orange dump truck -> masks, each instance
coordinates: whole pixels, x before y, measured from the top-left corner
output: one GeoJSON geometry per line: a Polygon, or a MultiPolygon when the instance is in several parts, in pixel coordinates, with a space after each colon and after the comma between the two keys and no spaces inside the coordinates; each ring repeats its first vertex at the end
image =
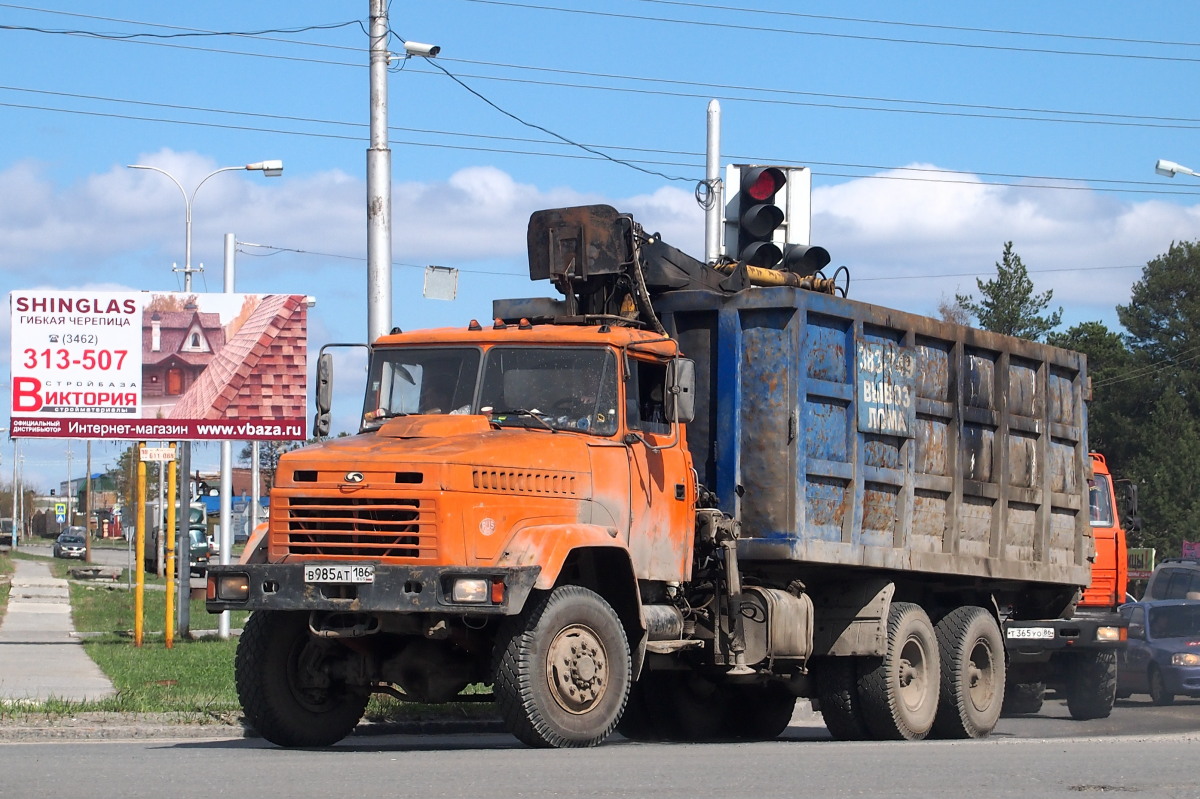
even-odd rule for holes
{"type": "MultiPolygon", "coordinates": [[[[236,652],[236,684],[247,719],[265,738],[283,746],[331,745],[354,729],[373,691],[421,702],[455,702],[468,684],[487,683],[510,731],[529,745],[563,747],[598,745],[614,731],[642,740],[770,739],[787,728],[797,697],[811,698],[837,739],[901,739],[987,736],[1002,712],[1009,641],[1046,651],[1082,684],[1091,715],[1105,714],[1107,652],[1082,640],[1058,653],[1096,551],[1089,511],[1083,355],[844,299],[824,277],[691,259],[606,205],[534,213],[529,230],[530,278],[551,280],[563,298],[497,301],[490,323],[388,335],[373,343],[360,433],[286,453],[276,469],[267,534],[249,562],[209,568],[208,610],[252,610],[236,652]]],[[[327,352],[319,360],[317,431],[328,429],[331,369],[327,352]]],[[[1089,636],[1116,642],[1120,631],[1100,625],[1089,636]]]]}

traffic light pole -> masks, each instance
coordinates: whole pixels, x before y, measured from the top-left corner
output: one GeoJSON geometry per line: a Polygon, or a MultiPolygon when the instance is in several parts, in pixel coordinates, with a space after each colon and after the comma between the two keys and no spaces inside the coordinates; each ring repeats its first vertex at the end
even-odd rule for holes
{"type": "Polygon", "coordinates": [[[705,220],[705,261],[709,264],[715,263],[721,255],[720,237],[722,225],[724,192],[720,177],[720,106],[718,101],[714,99],[709,101],[707,109],[707,156],[706,179],[708,187],[705,220]]]}

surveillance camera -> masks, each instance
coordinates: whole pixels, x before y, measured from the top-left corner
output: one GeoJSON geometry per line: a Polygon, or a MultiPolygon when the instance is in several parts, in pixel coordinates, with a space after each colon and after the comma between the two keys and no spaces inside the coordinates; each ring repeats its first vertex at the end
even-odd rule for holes
{"type": "Polygon", "coordinates": [[[406,55],[411,56],[436,57],[440,51],[440,46],[410,41],[404,44],[406,55]]]}

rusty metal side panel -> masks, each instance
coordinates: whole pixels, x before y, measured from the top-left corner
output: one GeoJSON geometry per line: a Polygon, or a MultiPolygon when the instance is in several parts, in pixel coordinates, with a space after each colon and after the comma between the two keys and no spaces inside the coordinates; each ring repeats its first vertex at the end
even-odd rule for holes
{"type": "Polygon", "coordinates": [[[697,421],[688,432],[701,482],[717,494],[722,508],[742,521],[741,558],[909,570],[949,575],[1086,585],[1092,548],[1086,498],[1085,356],[1061,349],[839,298],[788,288],[758,288],[727,296],[681,291],[657,302],[664,324],[698,366],[697,421]]]}

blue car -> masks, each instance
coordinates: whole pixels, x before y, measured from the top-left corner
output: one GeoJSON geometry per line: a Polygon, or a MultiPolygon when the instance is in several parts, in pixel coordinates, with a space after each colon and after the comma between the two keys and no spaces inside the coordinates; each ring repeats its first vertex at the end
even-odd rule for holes
{"type": "Polygon", "coordinates": [[[1177,695],[1200,697],[1200,600],[1156,600],[1126,604],[1118,612],[1128,620],[1128,647],[1118,655],[1117,697],[1125,698],[1133,694],[1148,694],[1155,705],[1170,705],[1177,695]]]}

